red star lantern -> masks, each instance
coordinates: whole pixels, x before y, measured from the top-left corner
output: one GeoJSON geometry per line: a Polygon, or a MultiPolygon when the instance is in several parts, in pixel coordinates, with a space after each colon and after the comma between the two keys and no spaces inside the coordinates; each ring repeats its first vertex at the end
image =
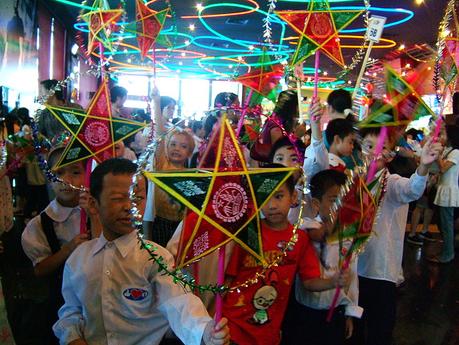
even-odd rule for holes
{"type": "Polygon", "coordinates": [[[87,51],[89,56],[95,48],[95,41],[101,42],[105,47],[113,52],[113,48],[110,37],[113,32],[116,31],[116,23],[121,17],[124,11],[121,9],[109,9],[104,0],[97,0],[93,3],[93,7],[98,9],[82,15],[81,19],[87,23],[89,32],[88,41],[88,47],[87,51]]]}
{"type": "Polygon", "coordinates": [[[360,10],[348,10],[332,11],[327,0],[310,0],[308,11],[277,11],[276,14],[283,20],[289,24],[299,35],[298,47],[293,56],[291,64],[293,66],[303,61],[319,49],[340,66],[345,66],[338,34],[340,30],[345,28],[360,15],[364,12],[360,10]]]}
{"type": "Polygon", "coordinates": [[[86,112],[75,109],[47,106],[47,108],[64,126],[73,136],[63,153],[56,166],[57,167],[63,166],[92,157],[99,163],[115,156],[115,144],[143,129],[146,124],[119,118],[112,118],[110,98],[107,82],[104,80],[88,107],[86,112]]]}
{"type": "Polygon", "coordinates": [[[147,7],[142,0],[137,0],[136,3],[137,36],[137,39],[140,50],[141,56],[143,58],[147,56],[149,50],[152,49],[159,34],[164,24],[167,15],[169,11],[169,9],[157,12],[147,7]]]}
{"type": "Polygon", "coordinates": [[[266,97],[268,96],[270,92],[274,89],[279,82],[282,77],[283,73],[283,65],[275,65],[269,68],[262,67],[239,77],[235,80],[253,90],[266,97]]]}

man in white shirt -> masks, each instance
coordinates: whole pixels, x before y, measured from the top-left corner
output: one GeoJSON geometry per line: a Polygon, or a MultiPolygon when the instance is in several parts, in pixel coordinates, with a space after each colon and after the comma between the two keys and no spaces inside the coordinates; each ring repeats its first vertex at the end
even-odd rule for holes
{"type": "MultiPolygon", "coordinates": [[[[95,344],[152,345],[159,344],[169,326],[186,345],[211,344],[220,345],[229,344],[229,332],[226,319],[222,319],[217,325],[213,322],[199,298],[187,292],[180,286],[174,283],[171,278],[158,272],[158,266],[151,260],[148,252],[140,247],[131,224],[129,189],[132,177],[138,166],[125,159],[110,159],[99,165],[92,173],[90,189],[103,226],[103,233],[99,238],[80,245],[67,261],[65,266],[62,292],[65,302],[59,313],[59,320],[54,326],[54,330],[61,343],[74,345],[95,344]]],[[[136,193],[139,209],[143,213],[145,204],[146,186],[145,179],[141,177],[136,186],[136,193]]],[[[166,249],[154,244],[157,253],[169,267],[173,267],[173,259],[166,249]]]]}

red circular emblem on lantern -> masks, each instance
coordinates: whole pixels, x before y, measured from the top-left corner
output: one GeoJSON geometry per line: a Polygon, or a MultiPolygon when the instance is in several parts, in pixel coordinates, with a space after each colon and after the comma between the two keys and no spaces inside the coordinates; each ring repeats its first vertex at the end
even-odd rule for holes
{"type": "Polygon", "coordinates": [[[332,36],[333,30],[333,26],[330,17],[330,15],[325,13],[316,13],[311,16],[310,20],[310,24],[311,30],[314,36],[318,37],[316,38],[324,39],[329,38],[331,34],[332,36]]]}
{"type": "Polygon", "coordinates": [[[87,126],[84,131],[84,136],[86,143],[94,147],[99,147],[104,145],[108,143],[110,138],[110,132],[108,126],[103,122],[98,121],[94,121],[87,126]]]}
{"type": "Polygon", "coordinates": [[[214,195],[212,203],[212,207],[215,213],[216,217],[228,223],[236,222],[243,217],[247,209],[248,201],[247,195],[244,189],[239,185],[235,183],[229,182],[231,183],[225,183],[214,195]]]}

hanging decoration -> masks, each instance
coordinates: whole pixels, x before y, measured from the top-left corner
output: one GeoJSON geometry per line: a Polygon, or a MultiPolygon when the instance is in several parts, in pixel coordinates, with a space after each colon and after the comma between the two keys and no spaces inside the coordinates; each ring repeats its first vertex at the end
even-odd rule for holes
{"type": "Polygon", "coordinates": [[[113,118],[112,116],[110,99],[107,81],[104,80],[85,112],[77,109],[57,107],[46,105],[47,109],[56,117],[56,119],[73,135],[62,156],[57,163],[57,167],[63,166],[92,157],[98,162],[114,157],[115,151],[115,144],[133,135],[144,128],[146,124],[119,118],[113,118]]]}
{"type": "Polygon", "coordinates": [[[332,61],[343,67],[344,61],[338,36],[338,32],[349,26],[352,22],[364,12],[363,10],[331,10],[328,0],[311,0],[307,11],[277,11],[275,12],[279,17],[290,25],[300,35],[297,49],[293,55],[290,64],[293,66],[303,61],[317,51],[320,51],[327,55],[332,61]]]}

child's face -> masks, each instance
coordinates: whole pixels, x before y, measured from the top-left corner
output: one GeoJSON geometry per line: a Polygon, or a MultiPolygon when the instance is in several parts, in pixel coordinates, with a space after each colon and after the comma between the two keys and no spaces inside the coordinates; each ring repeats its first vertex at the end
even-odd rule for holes
{"type": "MultiPolygon", "coordinates": [[[[114,175],[110,173],[104,176],[102,190],[98,202],[96,199],[96,206],[106,237],[112,239],[116,238],[133,231],[130,212],[131,206],[129,195],[129,190],[132,180],[132,174],[124,174],[114,175]]],[[[145,179],[140,177],[135,191],[137,199],[137,205],[142,217],[145,208],[146,188],[145,179]]]]}
{"type": "Polygon", "coordinates": [[[354,148],[355,134],[352,133],[342,139],[337,136],[335,137],[337,150],[341,157],[342,156],[351,156],[354,148]]]}
{"type": "Polygon", "coordinates": [[[190,151],[189,141],[185,135],[176,134],[172,136],[172,137],[168,143],[168,157],[171,162],[175,164],[180,164],[180,165],[184,164],[189,157],[191,152],[190,151]]]}
{"type": "Polygon", "coordinates": [[[115,144],[115,157],[122,158],[124,156],[125,150],[125,146],[123,142],[119,142],[115,144]]]}
{"type": "MultiPolygon", "coordinates": [[[[370,135],[365,136],[363,139],[362,146],[364,154],[364,155],[368,160],[372,161],[375,157],[375,149],[377,145],[378,141],[378,136],[370,134],[370,135]]],[[[386,139],[383,148],[382,157],[384,158],[381,163],[386,163],[393,159],[392,150],[391,152],[390,145],[388,139],[386,139]]]]}
{"type": "Polygon", "coordinates": [[[283,146],[278,149],[275,153],[273,159],[273,163],[275,163],[283,165],[287,167],[298,167],[299,165],[299,158],[297,153],[293,146],[283,146]]]}
{"type": "MultiPolygon", "coordinates": [[[[61,167],[55,170],[55,175],[67,183],[77,187],[83,186],[85,178],[85,170],[82,162],[80,162],[61,167]]],[[[74,203],[78,204],[79,196],[79,191],[72,188],[64,184],[56,182],[52,182],[52,188],[58,201],[66,203],[74,203]]]]}
{"type": "Polygon", "coordinates": [[[330,217],[331,208],[336,201],[338,197],[340,190],[340,186],[338,185],[334,185],[326,191],[320,200],[315,198],[313,198],[313,204],[318,208],[320,217],[321,217],[322,221],[327,221],[330,217]]]}
{"type": "Polygon", "coordinates": [[[264,206],[262,209],[266,221],[270,227],[282,229],[286,227],[288,223],[288,215],[291,205],[295,203],[297,198],[297,194],[296,191],[290,192],[285,182],[274,194],[264,206]]]}

